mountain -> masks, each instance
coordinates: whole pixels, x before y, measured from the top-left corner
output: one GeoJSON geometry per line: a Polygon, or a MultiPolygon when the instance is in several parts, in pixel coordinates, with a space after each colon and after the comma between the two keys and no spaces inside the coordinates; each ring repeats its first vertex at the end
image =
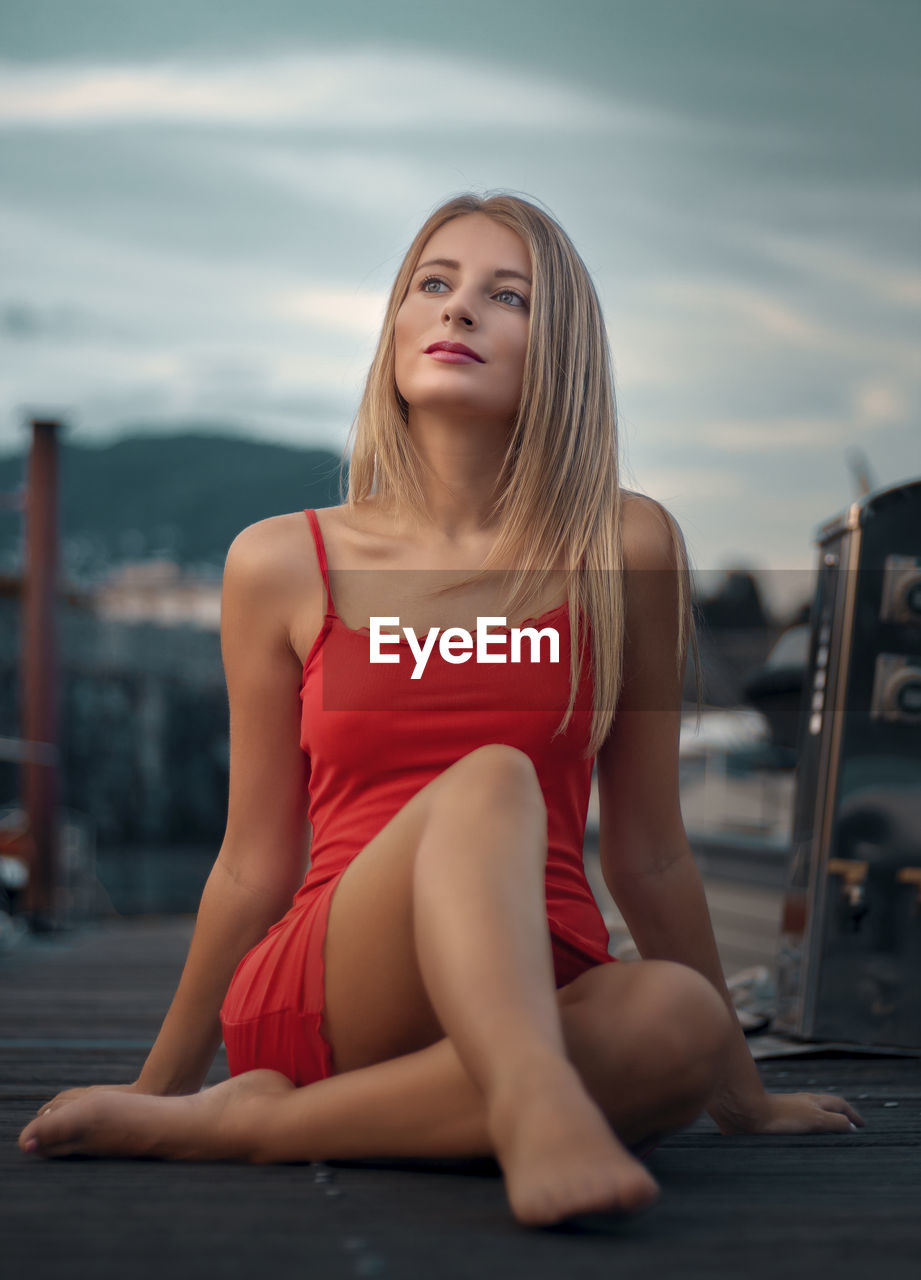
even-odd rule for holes
{"type": "MultiPolygon", "coordinates": [[[[87,580],[122,562],[167,557],[184,566],[223,568],[227,549],[238,531],[255,521],[284,512],[339,504],[339,456],[330,450],[283,445],[235,435],[189,431],[171,435],[149,434],[128,436],[102,445],[71,443],[62,438],[59,445],[59,500],[63,572],[73,581],[87,580]]],[[[19,511],[0,508],[0,567],[14,573],[22,564],[23,517],[19,511]]],[[[0,456],[0,494],[9,494],[25,483],[26,453],[0,456]]],[[[343,485],[347,485],[347,465],[343,473],[343,485]]]]}

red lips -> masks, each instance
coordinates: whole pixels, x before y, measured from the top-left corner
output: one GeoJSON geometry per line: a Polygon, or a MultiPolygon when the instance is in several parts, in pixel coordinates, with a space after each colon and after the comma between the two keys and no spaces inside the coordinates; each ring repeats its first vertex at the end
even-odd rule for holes
{"type": "Polygon", "coordinates": [[[454,342],[444,341],[440,341],[429,346],[426,350],[426,355],[439,350],[470,358],[479,362],[484,363],[483,359],[474,351],[463,344],[454,342]]]}

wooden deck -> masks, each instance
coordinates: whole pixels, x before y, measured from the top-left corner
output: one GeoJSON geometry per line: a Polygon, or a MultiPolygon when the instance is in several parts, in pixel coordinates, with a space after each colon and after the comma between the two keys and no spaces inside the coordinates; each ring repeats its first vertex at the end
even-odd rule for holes
{"type": "MultiPolygon", "coordinates": [[[[586,1277],[711,1279],[836,1276],[836,1280],[915,1277],[919,1253],[921,1073],[917,1059],[826,1052],[759,1062],[769,1089],[833,1091],[851,1099],[866,1120],[866,1129],[847,1135],[725,1138],[706,1116],[662,1144],[649,1161],[664,1193],[652,1210],[632,1220],[548,1231],[523,1230],[511,1218],[494,1162],[358,1162],[331,1165],[259,1166],[75,1159],[46,1161],[19,1153],[14,1138],[40,1105],[64,1087],[135,1078],[175,988],[192,931],[191,916],[111,920],[53,940],[27,939],[0,958],[0,1271],[11,1278],[220,1277],[225,1280],[251,1276],[453,1278],[586,1277]]],[[[741,925],[738,938],[721,944],[736,962],[767,954],[767,941],[750,948],[741,925]]],[[[751,899],[730,889],[710,899],[739,920],[745,919],[751,899]]],[[[227,1069],[220,1053],[208,1081],[223,1079],[227,1069]]]]}

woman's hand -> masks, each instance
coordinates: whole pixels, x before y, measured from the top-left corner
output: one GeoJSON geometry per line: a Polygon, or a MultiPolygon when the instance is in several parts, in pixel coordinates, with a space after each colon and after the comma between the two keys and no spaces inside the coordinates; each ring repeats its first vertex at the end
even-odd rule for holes
{"type": "Polygon", "coordinates": [[[836,1095],[801,1092],[789,1094],[763,1094],[756,1107],[749,1109],[711,1109],[710,1113],[723,1134],[759,1133],[768,1134],[802,1134],[822,1132],[849,1132],[866,1124],[863,1118],[845,1099],[836,1095]]]}
{"type": "Polygon", "coordinates": [[[113,1084],[74,1088],[63,1091],[37,1109],[36,1116],[43,1115],[79,1098],[91,1093],[118,1091],[141,1093],[150,1091],[139,1088],[139,1081],[125,1084],[113,1084]]]}

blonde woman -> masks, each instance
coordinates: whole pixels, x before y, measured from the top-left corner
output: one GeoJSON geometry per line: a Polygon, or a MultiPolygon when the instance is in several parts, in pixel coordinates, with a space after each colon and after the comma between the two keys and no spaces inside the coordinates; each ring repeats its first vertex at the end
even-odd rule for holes
{"type": "Polygon", "coordinates": [[[428,219],[408,250],[393,289],[359,413],[345,505],[273,517],[242,530],[229,549],[223,584],[222,645],[230,707],[230,786],[226,833],[203,894],[186,966],[158,1037],[136,1082],[60,1093],[19,1135],[23,1151],[279,1162],[375,1157],[496,1155],[516,1219],[539,1226],[591,1211],[639,1211],[659,1195],[642,1155],[707,1109],[723,1133],[845,1131],[862,1119],[843,1098],[822,1094],[769,1095],[763,1088],[723,979],[705,899],[680,816],[677,767],[682,674],[692,628],[683,537],[665,508],[618,485],[615,403],[603,317],[586,268],[562,229],[541,208],[514,196],[452,198],[428,219]],[[581,860],[590,779],[597,759],[602,871],[643,959],[615,962],[581,860]],[[201,1090],[223,1033],[232,1078],[201,1090]],[[502,665],[516,630],[531,651],[502,665]]]}

